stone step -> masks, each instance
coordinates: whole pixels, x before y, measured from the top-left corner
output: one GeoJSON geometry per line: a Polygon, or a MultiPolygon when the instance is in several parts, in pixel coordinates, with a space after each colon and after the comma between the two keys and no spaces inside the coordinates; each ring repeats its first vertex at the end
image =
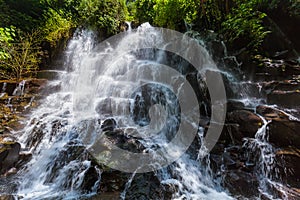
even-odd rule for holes
{"type": "Polygon", "coordinates": [[[0,90],[2,93],[6,93],[7,95],[12,96],[15,89],[17,87],[19,83],[15,81],[10,81],[4,80],[6,81],[0,81],[0,90]]]}
{"type": "Polygon", "coordinates": [[[265,90],[270,91],[278,90],[285,91],[293,91],[300,90],[300,82],[297,80],[286,80],[282,81],[274,81],[263,83],[263,86],[265,90]]]}
{"type": "Polygon", "coordinates": [[[275,90],[273,91],[267,95],[267,103],[270,104],[276,104],[276,105],[285,107],[290,108],[299,108],[300,106],[300,90],[290,91],[275,90]]]}
{"type": "Polygon", "coordinates": [[[60,74],[64,73],[64,71],[54,70],[42,70],[37,72],[36,71],[36,75],[37,79],[41,79],[54,80],[58,79],[60,74]]]}

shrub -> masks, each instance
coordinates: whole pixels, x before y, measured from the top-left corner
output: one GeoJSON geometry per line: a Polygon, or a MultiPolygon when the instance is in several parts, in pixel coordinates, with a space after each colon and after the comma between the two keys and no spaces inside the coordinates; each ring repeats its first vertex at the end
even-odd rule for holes
{"type": "Polygon", "coordinates": [[[22,79],[25,75],[29,76],[38,69],[38,64],[40,63],[39,54],[41,53],[39,45],[40,38],[39,40],[40,33],[35,32],[31,34],[26,34],[25,37],[20,37],[16,43],[15,41],[6,46],[7,45],[2,46],[5,50],[7,56],[0,59],[0,77],[6,79],[11,79],[13,78],[18,80],[22,79]]]}
{"type": "Polygon", "coordinates": [[[116,34],[120,29],[121,23],[125,21],[126,15],[126,8],[125,1],[123,0],[101,0],[103,1],[95,0],[82,0],[77,8],[78,12],[81,17],[82,22],[107,34],[108,35],[116,34]]]}

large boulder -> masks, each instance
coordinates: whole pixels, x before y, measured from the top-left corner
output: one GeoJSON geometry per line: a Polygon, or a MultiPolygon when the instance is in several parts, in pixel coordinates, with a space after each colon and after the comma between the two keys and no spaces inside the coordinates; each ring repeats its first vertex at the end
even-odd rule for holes
{"type": "Polygon", "coordinates": [[[262,116],[267,120],[269,121],[270,120],[288,120],[286,121],[290,120],[290,116],[286,113],[276,108],[265,105],[260,105],[256,107],[256,113],[260,114],[262,116]]]}
{"type": "Polygon", "coordinates": [[[247,110],[237,110],[232,112],[227,115],[227,122],[230,123],[238,124],[239,125],[238,130],[238,132],[242,134],[243,137],[251,137],[253,138],[260,127],[262,126],[263,122],[261,118],[259,116],[252,112],[247,110]]]}
{"type": "Polygon", "coordinates": [[[300,131],[299,133],[300,127],[300,121],[273,120],[268,124],[269,136],[269,141],[277,147],[286,147],[290,146],[299,147],[300,145],[300,131]]]}
{"type": "MultiPolygon", "coordinates": [[[[298,188],[299,191],[300,187],[299,185],[300,179],[300,149],[290,147],[286,148],[280,149],[276,151],[276,170],[279,172],[280,180],[287,185],[291,187],[298,188]]],[[[298,191],[298,195],[300,196],[300,194],[298,191]]]]}
{"type": "Polygon", "coordinates": [[[245,172],[240,170],[228,170],[223,177],[223,186],[227,188],[232,195],[237,196],[241,196],[244,198],[251,198],[255,197],[259,193],[258,189],[259,183],[256,176],[252,173],[245,172]]]}
{"type": "Polygon", "coordinates": [[[0,166],[1,174],[4,173],[12,167],[13,167],[16,162],[17,162],[19,158],[19,154],[21,146],[16,140],[16,138],[11,135],[7,134],[3,134],[5,135],[0,135],[0,166]]]}
{"type": "Polygon", "coordinates": [[[288,91],[276,90],[267,95],[267,102],[270,104],[274,104],[290,108],[299,107],[300,97],[300,91],[298,90],[292,91],[288,91]]]}

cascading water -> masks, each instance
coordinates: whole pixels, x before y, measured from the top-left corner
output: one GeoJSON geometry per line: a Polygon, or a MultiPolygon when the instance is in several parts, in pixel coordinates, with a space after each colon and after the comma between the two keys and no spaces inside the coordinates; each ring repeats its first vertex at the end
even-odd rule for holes
{"type": "MultiPolygon", "coordinates": [[[[160,134],[154,137],[146,131],[147,127],[152,125],[150,121],[154,116],[146,116],[142,109],[136,109],[136,101],[139,106],[148,101],[158,103],[162,101],[167,101],[176,108],[177,102],[172,95],[168,96],[168,89],[164,100],[157,100],[157,96],[150,100],[144,99],[141,94],[146,91],[155,92],[157,88],[151,86],[137,90],[133,90],[138,83],[145,81],[145,77],[155,81],[162,74],[161,65],[157,65],[157,61],[166,59],[166,54],[161,51],[140,51],[136,48],[142,44],[164,42],[159,33],[148,24],[144,24],[135,32],[128,31],[126,35],[115,48],[109,47],[102,49],[95,48],[96,37],[89,31],[77,31],[73,39],[69,42],[65,55],[65,67],[58,80],[51,81],[49,85],[61,85],[61,89],[50,94],[45,98],[39,108],[33,111],[31,120],[24,130],[20,132],[20,140],[25,148],[32,152],[33,158],[19,173],[19,187],[18,194],[26,199],[70,199],[87,198],[96,193],[100,183],[102,171],[95,163],[87,151],[87,147],[93,146],[99,134],[103,134],[101,127],[107,118],[113,117],[112,122],[120,129],[138,131],[139,135],[146,135],[139,141],[143,146],[145,151],[150,151],[157,147],[165,145],[170,139],[171,135],[160,134]],[[87,175],[91,173],[96,174],[96,178],[90,180],[87,175]],[[112,115],[111,110],[115,110],[118,115],[112,115]],[[123,98],[131,94],[133,98],[123,98]]],[[[162,184],[174,187],[173,199],[232,199],[220,186],[217,180],[213,180],[210,170],[209,159],[204,154],[205,149],[198,147],[198,158],[187,153],[169,166],[156,171],[157,176],[162,184]]],[[[166,133],[176,130],[178,122],[178,109],[171,112],[166,112],[159,115],[161,123],[151,127],[155,130],[160,130],[166,122],[169,126],[166,133]]],[[[124,200],[135,173],[131,177],[120,197],[124,200]]],[[[213,63],[207,52],[202,56],[204,61],[208,66],[213,63]]],[[[199,138],[203,137],[204,129],[198,129],[199,138]]],[[[174,82],[180,80],[183,76],[174,76],[174,82]]],[[[182,116],[180,120],[185,120],[182,116]]]]}

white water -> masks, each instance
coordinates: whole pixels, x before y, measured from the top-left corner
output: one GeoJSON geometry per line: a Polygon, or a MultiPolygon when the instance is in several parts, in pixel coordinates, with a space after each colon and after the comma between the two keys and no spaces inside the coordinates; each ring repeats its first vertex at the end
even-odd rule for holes
{"type": "MultiPolygon", "coordinates": [[[[78,145],[82,144],[76,142],[87,135],[92,134],[90,146],[93,142],[93,138],[99,133],[98,119],[102,120],[111,115],[108,109],[101,109],[106,103],[108,98],[119,115],[114,117],[119,127],[128,127],[137,129],[142,136],[145,128],[137,126],[135,122],[127,115],[131,108],[130,104],[134,99],[122,98],[131,94],[137,83],[143,82],[147,74],[150,80],[154,80],[161,75],[161,66],[156,64],[154,60],[139,60],[131,51],[138,45],[145,43],[156,43],[163,42],[159,34],[148,24],[143,24],[137,32],[128,32],[127,36],[123,38],[115,48],[110,47],[103,49],[94,49],[96,38],[91,31],[78,31],[68,45],[65,55],[65,64],[59,80],[51,81],[49,85],[61,85],[61,90],[48,95],[42,102],[38,109],[33,112],[30,122],[20,133],[20,140],[23,146],[33,153],[33,157],[29,164],[20,172],[20,183],[18,194],[26,199],[73,199],[94,195],[101,179],[101,170],[97,168],[98,180],[94,183],[93,190],[87,193],[82,192],[81,188],[85,174],[91,166],[91,161],[82,159],[76,159],[66,162],[58,162],[59,168],[54,172],[56,176],[52,177],[53,169],[64,151],[68,154],[68,145],[73,141],[78,145]],[[36,137],[38,141],[33,141],[31,137],[36,137]]],[[[219,186],[218,181],[214,181],[211,175],[207,157],[202,157],[201,148],[197,159],[192,159],[187,153],[169,167],[157,172],[160,181],[164,184],[176,185],[177,189],[173,196],[174,199],[233,199],[219,186]]],[[[166,136],[152,140],[146,140],[140,141],[148,148],[155,145],[164,145],[167,141],[166,136]]],[[[131,183],[131,178],[120,197],[125,199],[127,190],[131,183]]],[[[164,59],[164,54],[159,54],[155,59],[164,59]]],[[[207,58],[204,62],[211,63],[211,59],[207,58]]],[[[175,81],[183,77],[173,77],[175,81]]],[[[203,130],[199,130],[199,135],[203,134],[203,130]]],[[[206,58],[208,54],[202,56],[206,58]]]]}

